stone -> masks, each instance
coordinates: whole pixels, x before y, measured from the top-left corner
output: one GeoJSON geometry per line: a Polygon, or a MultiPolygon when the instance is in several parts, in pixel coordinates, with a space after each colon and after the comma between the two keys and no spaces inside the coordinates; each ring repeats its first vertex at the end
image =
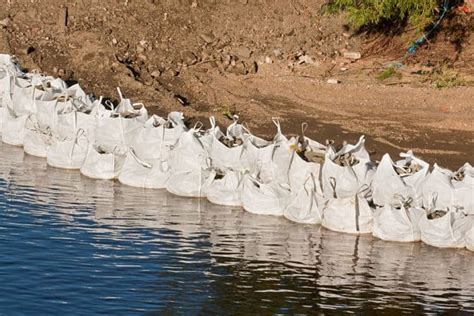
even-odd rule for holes
{"type": "Polygon", "coordinates": [[[362,53],[358,52],[346,51],[348,52],[344,52],[343,55],[344,58],[353,60],[357,60],[361,58],[361,54],[362,53]]]}
{"type": "Polygon", "coordinates": [[[182,52],[181,56],[184,63],[185,64],[189,66],[189,65],[193,65],[198,61],[196,56],[195,56],[193,52],[189,51],[185,51],[183,52],[182,52]]]}
{"type": "Polygon", "coordinates": [[[241,58],[242,58],[246,59],[251,57],[252,53],[252,52],[249,48],[245,47],[239,47],[234,50],[234,54],[241,58]]]}
{"type": "Polygon", "coordinates": [[[159,70],[155,70],[151,72],[150,76],[153,78],[157,78],[161,76],[161,72],[159,70]]]}
{"type": "Polygon", "coordinates": [[[200,35],[200,36],[205,42],[209,44],[214,42],[215,38],[215,36],[211,33],[203,33],[201,34],[200,35]]]}
{"type": "Polygon", "coordinates": [[[10,22],[10,18],[7,17],[7,18],[0,20],[0,27],[5,28],[7,28],[11,21],[10,22]]]}
{"type": "Polygon", "coordinates": [[[298,64],[314,64],[314,61],[310,56],[306,55],[301,55],[303,56],[299,56],[298,60],[298,64]]]}
{"type": "Polygon", "coordinates": [[[273,62],[272,58],[268,56],[266,56],[265,59],[265,63],[270,64],[274,63],[273,62]]]}
{"type": "Polygon", "coordinates": [[[338,84],[341,82],[337,79],[331,78],[332,79],[328,79],[327,82],[327,83],[332,84],[338,84]]]}
{"type": "Polygon", "coordinates": [[[283,54],[281,49],[275,49],[274,48],[273,53],[276,58],[280,58],[284,55],[283,54]]]}

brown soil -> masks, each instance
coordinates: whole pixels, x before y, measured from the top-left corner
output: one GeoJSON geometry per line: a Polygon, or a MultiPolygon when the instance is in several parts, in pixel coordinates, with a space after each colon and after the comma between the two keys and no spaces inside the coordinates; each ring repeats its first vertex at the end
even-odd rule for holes
{"type": "Polygon", "coordinates": [[[85,0],[73,1],[3,0],[0,15],[0,52],[16,54],[23,66],[78,82],[87,90],[99,95],[115,97],[115,87],[120,86],[125,95],[148,106],[150,111],[163,114],[171,110],[183,111],[191,120],[202,120],[214,114],[220,124],[228,124],[225,114],[238,113],[254,132],[270,138],[274,131],[270,118],[280,117],[285,134],[299,134],[301,122],[309,122],[308,135],[320,141],[328,139],[355,141],[362,132],[369,137],[368,146],[377,160],[384,151],[395,155],[410,148],[430,162],[436,162],[451,168],[457,168],[466,161],[474,163],[474,89],[470,83],[474,70],[474,15],[452,14],[443,24],[442,30],[413,56],[403,61],[406,49],[407,37],[352,33],[345,24],[343,16],[327,16],[320,13],[324,0],[275,1],[263,0],[218,1],[214,0],[142,0],[85,0]],[[445,61],[456,68],[467,86],[447,89],[435,89],[424,74],[445,61]],[[375,79],[387,64],[404,61],[404,66],[397,71],[398,75],[383,81],[375,79]],[[344,51],[361,51],[363,59],[355,61],[343,58],[344,51]],[[340,84],[328,84],[327,79],[338,79],[340,84]]]}

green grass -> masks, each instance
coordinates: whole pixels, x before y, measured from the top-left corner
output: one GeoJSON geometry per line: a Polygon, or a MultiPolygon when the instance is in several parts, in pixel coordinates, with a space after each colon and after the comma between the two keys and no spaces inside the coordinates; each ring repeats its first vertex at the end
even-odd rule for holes
{"type": "Polygon", "coordinates": [[[445,88],[449,88],[461,86],[466,86],[467,82],[463,76],[454,70],[450,68],[446,65],[443,65],[438,68],[434,70],[432,74],[428,76],[425,80],[433,84],[433,86],[439,89],[445,88]]]}
{"type": "Polygon", "coordinates": [[[397,79],[401,79],[402,76],[400,72],[396,71],[397,70],[393,67],[388,67],[377,75],[377,80],[382,81],[383,81],[392,77],[396,77],[397,79]]]}
{"type": "Polygon", "coordinates": [[[358,29],[364,26],[375,26],[383,23],[402,24],[407,22],[421,30],[432,22],[436,14],[436,11],[439,6],[439,0],[329,0],[327,7],[330,12],[336,12],[341,10],[347,13],[350,23],[354,28],[358,29]]]}

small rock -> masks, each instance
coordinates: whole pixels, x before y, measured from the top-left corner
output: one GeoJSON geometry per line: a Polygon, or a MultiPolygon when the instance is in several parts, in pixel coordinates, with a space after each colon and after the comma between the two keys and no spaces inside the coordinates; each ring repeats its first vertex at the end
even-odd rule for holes
{"type": "Polygon", "coordinates": [[[240,75],[246,75],[248,72],[247,68],[244,62],[240,61],[235,63],[235,66],[229,67],[227,70],[232,73],[240,75]]]}
{"type": "Polygon", "coordinates": [[[299,56],[298,60],[298,64],[314,64],[314,61],[310,56],[306,55],[301,55],[303,56],[299,56]]]}
{"type": "Polygon", "coordinates": [[[189,65],[193,65],[197,62],[197,58],[194,54],[193,52],[189,51],[184,51],[181,55],[182,59],[185,64],[189,66],[189,65]]]}
{"type": "Polygon", "coordinates": [[[209,44],[214,42],[215,38],[215,36],[211,33],[203,33],[201,34],[200,35],[200,36],[205,42],[209,44]]]}
{"type": "Polygon", "coordinates": [[[137,53],[141,54],[142,53],[145,51],[144,47],[140,45],[138,45],[136,49],[137,53]]]}
{"type": "Polygon", "coordinates": [[[360,52],[356,52],[346,51],[348,52],[344,52],[343,55],[344,58],[353,60],[357,60],[361,58],[361,54],[360,52]]]}
{"type": "Polygon", "coordinates": [[[9,27],[8,26],[10,23],[10,18],[6,17],[8,18],[6,18],[2,20],[0,20],[0,26],[3,28],[9,27]]]}
{"type": "Polygon", "coordinates": [[[244,58],[246,59],[251,57],[252,53],[252,52],[249,48],[245,47],[239,47],[235,49],[234,53],[239,57],[244,58]]]}
{"type": "Polygon", "coordinates": [[[143,47],[146,48],[148,46],[148,42],[146,40],[142,40],[138,43],[143,47]]]}
{"type": "Polygon", "coordinates": [[[279,58],[283,56],[283,51],[282,53],[281,49],[278,48],[273,50],[273,55],[277,58],[279,58]]]}
{"type": "Polygon", "coordinates": [[[327,82],[327,83],[332,84],[338,84],[341,82],[337,79],[331,78],[332,79],[328,79],[327,82]]]}
{"type": "Polygon", "coordinates": [[[193,1],[191,4],[191,8],[196,8],[198,5],[197,1],[193,1]]]}
{"type": "Polygon", "coordinates": [[[151,72],[150,76],[153,78],[155,78],[160,77],[161,73],[159,70],[153,70],[155,71],[151,72]]]}
{"type": "Polygon", "coordinates": [[[265,59],[265,63],[270,64],[274,63],[273,62],[272,58],[268,56],[266,56],[265,59]]]}
{"type": "Polygon", "coordinates": [[[344,72],[348,70],[348,68],[347,67],[343,67],[339,69],[344,72]]]}
{"type": "Polygon", "coordinates": [[[117,45],[118,42],[116,38],[113,38],[112,40],[112,44],[115,45],[117,45]]]}

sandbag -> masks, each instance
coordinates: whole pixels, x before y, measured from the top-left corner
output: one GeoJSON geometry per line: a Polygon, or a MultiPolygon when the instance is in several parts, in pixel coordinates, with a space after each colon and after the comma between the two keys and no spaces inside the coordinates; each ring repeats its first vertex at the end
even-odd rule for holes
{"type": "Polygon", "coordinates": [[[378,166],[372,181],[372,185],[373,191],[372,195],[374,203],[379,206],[388,206],[399,202],[400,197],[406,200],[411,199],[413,207],[422,207],[422,185],[429,171],[429,164],[415,157],[411,151],[399,155],[405,158],[394,163],[389,154],[385,154],[382,158],[378,166]]]}
{"type": "Polygon", "coordinates": [[[80,169],[81,174],[90,178],[96,179],[111,180],[117,178],[123,166],[125,158],[125,153],[120,151],[120,148],[116,147],[111,150],[109,150],[95,143],[91,143],[88,147],[87,154],[83,164],[80,169]]]}
{"type": "Polygon", "coordinates": [[[465,236],[465,240],[466,248],[471,251],[474,251],[474,225],[471,224],[472,227],[466,232],[465,236]]]}
{"type": "Polygon", "coordinates": [[[410,203],[405,203],[401,202],[397,205],[386,205],[376,208],[374,213],[373,236],[386,241],[407,242],[415,242],[421,240],[421,232],[419,226],[419,222],[421,217],[425,216],[425,212],[423,209],[416,207],[411,207],[410,203]]]}
{"type": "Polygon", "coordinates": [[[329,198],[323,212],[322,226],[331,230],[345,233],[356,234],[368,234],[373,232],[373,212],[363,193],[358,193],[351,197],[337,198],[329,198]]]}
{"type": "Polygon", "coordinates": [[[267,141],[258,137],[253,135],[249,135],[249,137],[245,140],[244,145],[242,156],[243,163],[250,174],[254,174],[259,173],[259,177],[262,182],[267,183],[271,182],[274,178],[274,171],[276,167],[272,160],[275,147],[274,142],[267,141]]]}
{"type": "Polygon", "coordinates": [[[257,175],[256,177],[247,174],[244,176],[241,196],[243,208],[247,211],[254,214],[279,216],[283,216],[290,197],[290,192],[289,188],[286,188],[275,182],[267,183],[262,182],[257,175]]]}
{"type": "Polygon", "coordinates": [[[205,197],[209,184],[214,180],[215,176],[215,171],[210,168],[204,169],[205,168],[194,169],[194,170],[177,173],[172,173],[168,179],[166,187],[167,191],[171,193],[179,196],[188,197],[205,197]]]}
{"type": "Polygon", "coordinates": [[[467,163],[462,167],[455,173],[453,181],[454,191],[454,205],[459,208],[463,209],[463,212],[474,216],[474,168],[468,163],[467,163]]]}
{"type": "Polygon", "coordinates": [[[78,130],[83,130],[84,134],[88,139],[90,143],[95,142],[95,133],[97,129],[97,122],[98,116],[97,109],[102,106],[102,96],[97,100],[93,101],[89,106],[88,103],[78,102],[73,97],[72,102],[72,107],[67,107],[67,110],[63,111],[54,111],[55,115],[53,118],[53,134],[59,138],[69,138],[76,134],[78,130]]]}
{"type": "Polygon", "coordinates": [[[51,130],[49,126],[42,127],[34,115],[30,115],[25,124],[25,128],[23,146],[25,153],[34,156],[42,158],[47,158],[47,152],[49,148],[53,142],[53,136],[51,130]]]}
{"type": "Polygon", "coordinates": [[[427,212],[426,215],[421,217],[419,224],[421,235],[421,240],[425,243],[432,246],[440,248],[464,248],[466,245],[465,235],[472,228],[473,222],[473,217],[454,209],[448,209],[439,217],[430,219],[430,214],[434,213],[434,211],[427,212]]]}
{"type": "Polygon", "coordinates": [[[292,156],[294,151],[293,148],[296,145],[297,141],[294,137],[288,139],[282,132],[280,123],[278,119],[274,118],[273,122],[277,128],[277,131],[274,137],[275,146],[272,157],[272,161],[275,166],[273,174],[273,180],[278,183],[285,184],[289,184],[289,175],[288,171],[290,166],[292,156]],[[281,172],[286,171],[288,172],[281,172]]]}
{"type": "Polygon", "coordinates": [[[422,186],[423,204],[426,209],[432,209],[435,204],[438,209],[443,209],[452,208],[455,203],[455,189],[452,180],[454,174],[452,171],[439,167],[435,162],[433,170],[427,177],[423,183],[422,186]]]}
{"type": "Polygon", "coordinates": [[[11,101],[7,100],[4,102],[3,113],[3,121],[2,141],[7,144],[15,146],[22,146],[24,141],[25,131],[25,127],[26,121],[29,115],[28,114],[17,116],[11,109],[11,101]]]}
{"type": "Polygon", "coordinates": [[[14,77],[22,75],[21,71],[20,71],[19,67],[10,55],[0,54],[0,135],[2,131],[3,122],[4,110],[3,111],[5,99],[11,99],[12,82],[14,77]]]}
{"type": "Polygon", "coordinates": [[[243,140],[244,135],[239,135],[237,121],[234,121],[229,127],[225,136],[220,134],[220,138],[214,132],[210,139],[211,145],[210,143],[209,155],[211,159],[212,167],[224,174],[227,170],[242,171],[248,168],[243,157],[244,146],[243,144],[244,138],[243,140]],[[242,144],[229,147],[222,141],[228,142],[230,145],[237,137],[241,137],[242,144]]]}
{"type": "Polygon", "coordinates": [[[121,183],[129,186],[153,189],[162,189],[166,188],[166,184],[170,175],[168,161],[157,158],[150,160],[146,160],[138,157],[133,148],[130,148],[128,152],[118,178],[121,183]]]}
{"type": "Polygon", "coordinates": [[[242,206],[242,197],[241,197],[243,174],[239,171],[227,170],[224,175],[220,176],[216,176],[211,183],[207,186],[206,191],[206,196],[209,201],[214,204],[230,206],[242,206]]]}
{"type": "Polygon", "coordinates": [[[171,151],[171,155],[169,159],[170,171],[170,175],[166,187],[169,192],[179,196],[194,197],[205,197],[208,185],[215,179],[215,172],[212,167],[208,153],[203,143],[203,137],[200,133],[200,128],[195,127],[181,134],[175,148],[171,151]]]}
{"type": "Polygon", "coordinates": [[[87,154],[88,147],[89,141],[85,135],[83,130],[79,130],[73,138],[65,138],[54,141],[47,151],[47,164],[53,167],[65,169],[80,169],[82,166],[84,161],[87,154]]]}
{"type": "Polygon", "coordinates": [[[297,152],[297,150],[294,150],[291,157],[290,161],[289,172],[288,176],[290,188],[293,191],[297,192],[301,190],[306,182],[311,178],[315,179],[315,189],[318,194],[322,195],[322,190],[318,179],[319,179],[321,171],[321,165],[314,162],[310,162],[303,160],[297,152]]]}
{"type": "Polygon", "coordinates": [[[375,171],[375,166],[371,161],[368,153],[365,148],[365,139],[362,135],[356,145],[347,144],[337,153],[332,147],[328,147],[321,173],[321,178],[323,193],[326,198],[332,198],[334,194],[333,190],[332,183],[337,183],[336,194],[338,198],[348,198],[353,199],[356,194],[360,191],[361,187],[369,187],[375,171]],[[344,156],[354,160],[355,164],[349,161],[344,165],[337,164],[336,161],[345,159],[344,156]]]}
{"type": "Polygon", "coordinates": [[[156,159],[167,160],[170,155],[171,148],[175,146],[182,132],[186,130],[183,120],[182,112],[171,112],[166,120],[156,115],[152,115],[145,123],[143,127],[139,130],[129,146],[133,147],[138,156],[144,159],[156,159]]]}
{"type": "Polygon", "coordinates": [[[319,185],[317,178],[314,174],[310,173],[307,178],[306,182],[296,187],[291,185],[291,198],[289,199],[289,203],[286,207],[284,213],[285,218],[298,223],[311,224],[322,224],[322,215],[326,201],[320,192],[319,185]]]}
{"type": "Polygon", "coordinates": [[[110,148],[118,147],[121,151],[126,151],[131,144],[131,142],[148,118],[147,111],[143,104],[136,104],[132,105],[129,99],[124,99],[119,89],[120,102],[115,109],[104,109],[102,105],[99,106],[95,136],[95,140],[100,146],[110,148]],[[141,106],[139,110],[135,110],[134,106],[141,106]]]}

